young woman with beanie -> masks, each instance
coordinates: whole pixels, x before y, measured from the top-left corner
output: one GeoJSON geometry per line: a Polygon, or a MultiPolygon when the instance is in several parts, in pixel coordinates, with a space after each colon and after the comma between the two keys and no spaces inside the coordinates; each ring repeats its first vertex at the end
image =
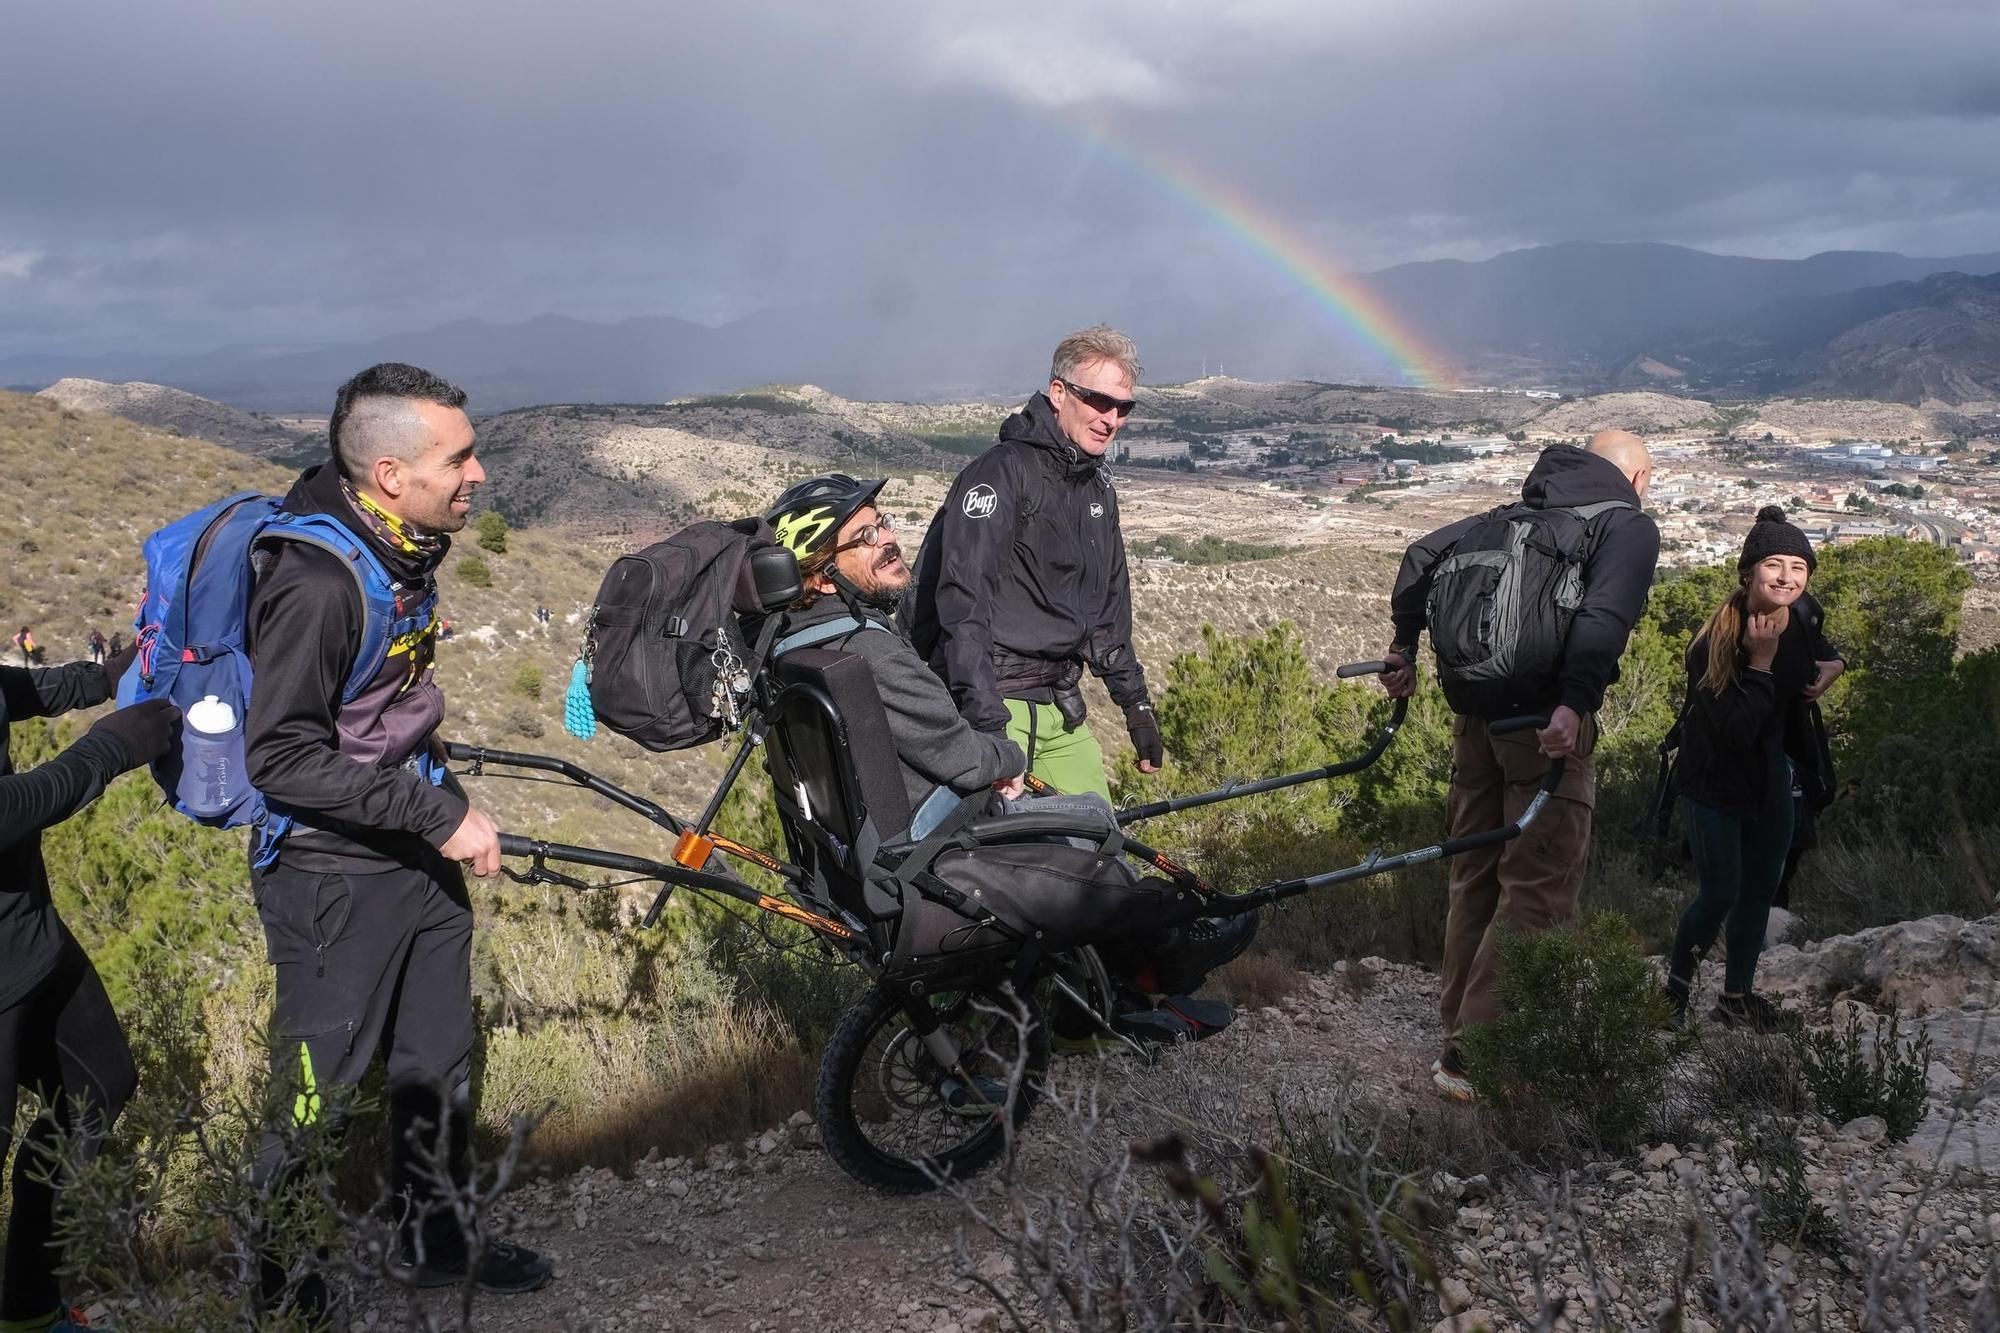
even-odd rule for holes
{"type": "Polygon", "coordinates": [[[1793,759],[1814,763],[1805,705],[1824,691],[1841,670],[1839,656],[1824,638],[1818,608],[1805,593],[1817,561],[1808,539],[1775,505],[1760,510],[1738,560],[1740,585],[1711,615],[1686,654],[1687,692],[1679,765],[1682,817],[1699,882],[1699,893],[1680,919],[1669,961],[1668,989],[1678,1019],[1683,1018],[1697,964],[1727,927],[1724,992],[1709,1017],[1719,1023],[1767,1032],[1777,1026],[1777,1008],[1753,992],[1756,963],[1762,949],[1771,901],[1784,869],[1793,831],[1793,759]]]}

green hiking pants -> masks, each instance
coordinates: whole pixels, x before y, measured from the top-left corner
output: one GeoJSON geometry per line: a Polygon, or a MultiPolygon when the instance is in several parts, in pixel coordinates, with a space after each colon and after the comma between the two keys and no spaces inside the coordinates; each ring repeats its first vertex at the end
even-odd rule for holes
{"type": "Polygon", "coordinates": [[[1067,729],[1055,705],[1011,699],[1005,700],[1010,716],[1006,734],[1021,747],[1029,762],[1028,772],[1065,794],[1093,792],[1111,799],[1101,749],[1087,724],[1067,729]]]}

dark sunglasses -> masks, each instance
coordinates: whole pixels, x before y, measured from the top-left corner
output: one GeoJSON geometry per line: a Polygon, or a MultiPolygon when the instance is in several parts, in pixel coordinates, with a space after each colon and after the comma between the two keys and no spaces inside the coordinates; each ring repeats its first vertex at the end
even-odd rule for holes
{"type": "Polygon", "coordinates": [[[1120,398],[1098,391],[1083,388],[1065,379],[1059,378],[1057,382],[1062,384],[1068,392],[1076,397],[1087,406],[1098,413],[1114,413],[1121,418],[1127,417],[1137,405],[1136,399],[1120,398]]]}

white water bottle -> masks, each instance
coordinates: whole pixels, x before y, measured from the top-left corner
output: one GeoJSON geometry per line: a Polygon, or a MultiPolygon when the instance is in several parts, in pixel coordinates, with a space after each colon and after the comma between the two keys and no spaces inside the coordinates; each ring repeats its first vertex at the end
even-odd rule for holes
{"type": "Polygon", "coordinates": [[[196,817],[220,817],[234,805],[243,780],[239,770],[243,758],[238,720],[231,705],[210,694],[185,710],[181,776],[176,793],[181,804],[196,817]]]}

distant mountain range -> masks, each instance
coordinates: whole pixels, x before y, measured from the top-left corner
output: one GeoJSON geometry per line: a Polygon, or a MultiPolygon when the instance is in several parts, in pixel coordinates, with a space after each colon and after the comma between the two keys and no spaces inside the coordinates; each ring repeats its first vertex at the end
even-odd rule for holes
{"type": "MultiPolygon", "coordinates": [[[[545,402],[649,402],[770,382],[816,382],[846,396],[927,400],[1017,396],[1036,383],[1055,334],[1099,317],[1122,325],[1140,341],[1151,383],[1192,378],[1206,368],[1248,377],[1395,382],[1401,369],[1354,341],[1318,302],[1304,295],[1247,302],[1224,293],[1092,307],[1072,289],[1021,292],[980,309],[942,302],[824,304],[768,310],[714,328],[660,315],[599,324],[552,315],[506,324],[467,320],[363,343],[297,348],[224,347],[200,355],[0,358],[0,384],[38,388],[65,376],[150,381],[260,411],[326,411],[334,386],[356,369],[381,359],[413,360],[465,384],[482,411],[545,402]]],[[[1991,275],[2000,275],[2000,252],[1929,259],[1874,252],[1831,252],[1800,260],[1743,259],[1661,244],[1564,243],[1509,252],[1481,262],[1433,261],[1386,268],[1359,280],[1441,357],[1475,382],[1546,382],[1577,392],[1633,383],[1715,396],[1793,391],[1954,403],[2000,400],[2000,320],[1991,275]]]]}

